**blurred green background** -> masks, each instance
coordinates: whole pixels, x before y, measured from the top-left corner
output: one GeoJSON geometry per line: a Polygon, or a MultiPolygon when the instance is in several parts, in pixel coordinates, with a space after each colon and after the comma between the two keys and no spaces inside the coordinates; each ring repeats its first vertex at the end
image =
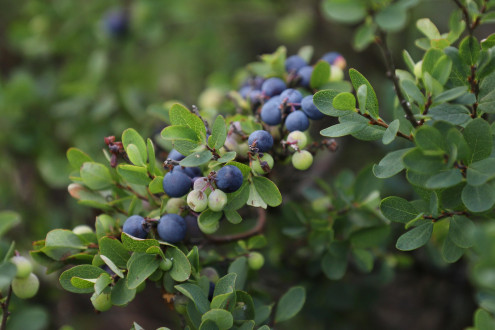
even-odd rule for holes
{"type": "MultiPolygon", "coordinates": [[[[291,55],[304,45],[313,45],[316,58],[329,51],[338,51],[344,55],[349,67],[355,67],[368,77],[386,105],[391,95],[380,54],[374,46],[359,54],[351,48],[352,28],[330,22],[326,19],[319,0],[297,1],[281,0],[195,0],[181,1],[161,0],[114,1],[38,0],[0,0],[0,210],[8,209],[18,211],[24,222],[9,234],[20,250],[28,251],[32,241],[44,238],[47,231],[56,228],[71,228],[78,224],[93,224],[95,213],[77,204],[67,193],[69,167],[64,154],[70,146],[78,147],[98,159],[104,146],[103,136],[119,135],[127,127],[137,128],[143,136],[150,136],[163,126],[150,105],[176,99],[189,105],[207,103],[209,96],[222,95],[232,88],[238,88],[233,83],[239,68],[257,59],[260,54],[272,52],[280,45],[285,45],[291,55]],[[112,35],[105,25],[105,17],[115,10],[124,10],[130,20],[126,35],[112,35]]],[[[55,276],[44,278],[53,285],[44,285],[39,295],[27,303],[38,307],[17,313],[16,329],[29,329],[21,322],[29,317],[38,319],[39,328],[56,329],[67,323],[77,329],[128,328],[132,319],[149,328],[164,324],[166,309],[155,293],[155,299],[137,299],[125,310],[126,318],[122,317],[123,308],[102,315],[89,317],[93,313],[89,299],[53,289],[58,286],[55,276]],[[148,317],[142,316],[143,303],[148,317]]],[[[413,9],[406,30],[392,36],[390,41],[399,67],[403,67],[400,50],[406,48],[417,61],[421,53],[412,43],[419,35],[414,26],[415,18],[430,17],[443,33],[447,28],[448,14],[454,7],[453,1],[427,1],[413,9]]],[[[337,296],[319,298],[337,308],[335,329],[350,329],[359,328],[363,311],[359,310],[353,324],[345,323],[357,301],[346,301],[348,305],[336,304],[340,295],[360,300],[349,283],[341,285],[327,282],[325,291],[337,296]]],[[[322,174],[330,177],[343,168],[360,169],[364,163],[362,151],[370,146],[348,141],[335,166],[322,174]]],[[[316,309],[316,301],[311,316],[317,329],[325,329],[326,317],[314,316],[327,311],[316,309]]],[[[394,328],[394,322],[384,322],[386,311],[377,310],[377,323],[388,329],[394,328]]],[[[380,159],[380,151],[365,157],[371,162],[380,159]]],[[[13,309],[23,310],[23,302],[14,301],[13,309]]],[[[369,290],[377,290],[370,283],[369,290]]]]}

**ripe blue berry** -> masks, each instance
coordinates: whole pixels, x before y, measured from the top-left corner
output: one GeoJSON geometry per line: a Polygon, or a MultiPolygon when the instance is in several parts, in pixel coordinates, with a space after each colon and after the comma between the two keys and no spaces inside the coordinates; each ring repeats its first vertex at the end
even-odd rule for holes
{"type": "Polygon", "coordinates": [[[184,219],[186,223],[186,237],[188,240],[197,239],[203,237],[203,234],[200,229],[198,225],[197,217],[191,214],[184,216],[184,219]]]}
{"type": "Polygon", "coordinates": [[[248,92],[246,98],[247,99],[252,103],[250,104],[258,104],[262,101],[263,97],[262,96],[262,92],[259,90],[252,90],[248,92]]]}
{"type": "Polygon", "coordinates": [[[280,124],[282,119],[281,112],[279,108],[280,104],[279,103],[279,97],[275,96],[265,103],[262,108],[260,113],[262,121],[269,125],[273,126],[276,125],[280,124]]]}
{"type": "Polygon", "coordinates": [[[309,87],[310,83],[311,76],[313,72],[313,67],[309,66],[305,66],[300,69],[299,70],[297,74],[300,79],[300,80],[299,84],[304,87],[309,87]]]}
{"type": "Polygon", "coordinates": [[[286,84],[285,83],[282,79],[278,78],[269,78],[262,84],[262,88],[261,89],[264,95],[271,97],[279,94],[287,88],[286,84]]]}
{"type": "Polygon", "coordinates": [[[199,167],[186,167],[184,170],[185,173],[191,178],[197,177],[201,177],[202,175],[202,173],[199,167]]]}
{"type": "Polygon", "coordinates": [[[239,94],[245,99],[246,99],[249,93],[252,89],[252,87],[250,86],[244,86],[239,89],[239,94]]]}
{"type": "Polygon", "coordinates": [[[157,232],[160,238],[164,241],[170,243],[176,243],[181,241],[184,239],[186,232],[186,223],[184,219],[180,215],[176,214],[167,214],[160,218],[157,227],[157,232]]]}
{"type": "Polygon", "coordinates": [[[168,157],[168,159],[170,159],[174,160],[179,161],[185,158],[185,156],[183,155],[175,149],[172,149],[169,154],[168,157]]]}
{"type": "Polygon", "coordinates": [[[248,144],[257,148],[261,152],[265,152],[271,149],[273,145],[273,137],[267,131],[261,130],[257,130],[250,134],[248,141],[248,144]]]}
{"type": "Polygon", "coordinates": [[[297,130],[302,132],[309,128],[309,120],[305,113],[302,111],[294,111],[287,116],[285,123],[285,125],[288,131],[292,132],[297,130]]]}
{"type": "Polygon", "coordinates": [[[300,104],[303,97],[301,93],[297,90],[293,89],[287,89],[281,93],[280,96],[280,101],[283,102],[288,105],[293,105],[296,109],[300,108],[300,104]]]}
{"type": "Polygon", "coordinates": [[[145,225],[145,219],[142,217],[138,215],[133,215],[126,220],[123,226],[123,232],[134,237],[144,239],[148,236],[148,231],[145,225]]]}
{"type": "Polygon", "coordinates": [[[111,11],[107,13],[104,19],[104,25],[106,30],[111,36],[116,37],[122,37],[127,33],[129,25],[129,21],[128,16],[125,11],[120,9],[116,9],[111,11]]]}
{"type": "Polygon", "coordinates": [[[216,177],[215,182],[218,188],[219,189],[227,193],[231,193],[237,191],[241,186],[243,181],[243,177],[242,173],[236,166],[230,165],[226,165],[220,169],[217,173],[216,177]]]}
{"type": "Polygon", "coordinates": [[[302,99],[302,104],[301,102],[303,112],[311,119],[316,120],[320,119],[324,117],[324,114],[318,110],[313,101],[313,95],[308,95],[302,99]]]}
{"type": "Polygon", "coordinates": [[[343,70],[346,66],[346,62],[343,56],[337,52],[331,52],[327,53],[322,56],[322,60],[323,60],[334,66],[335,66],[343,70]]]}
{"type": "Polygon", "coordinates": [[[163,186],[165,193],[171,197],[181,197],[188,193],[192,185],[192,181],[190,177],[186,174],[181,171],[175,169],[166,174],[163,180],[163,186]]]}
{"type": "Polygon", "coordinates": [[[289,57],[288,57],[285,62],[285,68],[287,72],[296,72],[302,67],[307,65],[307,62],[301,57],[297,55],[293,55],[289,57]]]}

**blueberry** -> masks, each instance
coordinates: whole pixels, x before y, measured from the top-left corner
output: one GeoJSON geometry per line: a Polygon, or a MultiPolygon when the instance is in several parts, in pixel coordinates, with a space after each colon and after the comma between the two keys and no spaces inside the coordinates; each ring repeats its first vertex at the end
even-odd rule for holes
{"type": "Polygon", "coordinates": [[[282,120],[282,117],[281,110],[279,109],[280,105],[278,101],[280,97],[276,96],[264,104],[261,110],[261,120],[267,124],[272,126],[280,124],[282,120]]]}
{"type": "Polygon", "coordinates": [[[107,32],[112,36],[117,37],[121,37],[125,35],[128,31],[129,25],[129,21],[127,13],[121,9],[117,9],[108,12],[105,16],[104,21],[104,25],[107,32]]]}
{"type": "Polygon", "coordinates": [[[169,154],[167,158],[170,159],[174,160],[179,161],[185,158],[185,156],[183,155],[175,149],[172,149],[169,154]]]}
{"type": "Polygon", "coordinates": [[[305,113],[302,111],[294,111],[287,116],[285,123],[285,125],[288,131],[292,132],[297,130],[302,132],[309,128],[309,120],[305,113]]]}
{"type": "Polygon", "coordinates": [[[160,218],[157,227],[157,231],[160,238],[164,241],[170,243],[176,243],[182,241],[185,237],[187,228],[185,220],[181,216],[177,214],[167,214],[160,218]]]}
{"type": "Polygon", "coordinates": [[[186,167],[184,170],[184,171],[190,178],[201,177],[202,175],[202,173],[199,167],[186,167]]]}
{"type": "Polygon", "coordinates": [[[213,282],[209,282],[210,285],[209,286],[208,300],[211,301],[212,301],[214,293],[215,288],[215,284],[213,282]]]}
{"type": "Polygon", "coordinates": [[[184,219],[186,223],[186,238],[190,240],[193,239],[197,239],[203,237],[203,234],[199,228],[198,224],[197,217],[191,214],[184,216],[184,219]]]}
{"type": "Polygon", "coordinates": [[[285,83],[282,79],[278,78],[268,78],[263,84],[261,89],[264,94],[269,97],[280,94],[283,90],[284,91],[287,87],[285,83]]]}
{"type": "Polygon", "coordinates": [[[303,98],[301,103],[303,112],[311,119],[316,120],[323,118],[325,115],[321,112],[318,109],[315,105],[313,101],[313,95],[309,95],[303,98]]]}
{"type": "Polygon", "coordinates": [[[145,226],[145,219],[142,217],[138,215],[133,215],[126,220],[123,226],[123,232],[134,237],[143,239],[147,237],[148,233],[148,232],[145,226]]]}
{"type": "Polygon", "coordinates": [[[237,191],[241,186],[243,181],[243,177],[242,173],[236,166],[230,165],[226,165],[220,169],[217,173],[215,181],[218,188],[219,189],[227,193],[231,193],[237,191]]]}
{"type": "Polygon", "coordinates": [[[252,104],[256,105],[260,103],[263,99],[262,92],[259,90],[250,90],[252,91],[248,92],[247,97],[246,97],[251,103],[252,104]]]}
{"type": "Polygon", "coordinates": [[[337,52],[330,52],[325,54],[324,54],[321,59],[327,62],[331,65],[333,65],[338,58],[342,56],[337,52]]]}
{"type": "Polygon", "coordinates": [[[248,141],[249,146],[255,146],[261,152],[265,152],[271,149],[273,145],[273,137],[267,131],[261,130],[257,130],[250,134],[248,141]]]}
{"type": "Polygon", "coordinates": [[[247,98],[248,94],[252,89],[252,87],[250,86],[244,86],[239,89],[239,94],[245,99],[247,98]]]}
{"type": "Polygon", "coordinates": [[[297,74],[300,79],[300,85],[304,87],[309,87],[310,83],[311,76],[313,71],[313,67],[309,66],[305,66],[300,69],[299,70],[297,74]]]}
{"type": "Polygon", "coordinates": [[[287,89],[280,94],[280,98],[281,102],[284,102],[289,105],[293,105],[297,108],[300,108],[300,104],[303,97],[301,93],[298,90],[294,89],[287,89]]]}
{"type": "Polygon", "coordinates": [[[171,197],[181,197],[188,193],[191,188],[192,184],[191,178],[186,174],[179,170],[173,170],[166,174],[163,180],[163,187],[166,194],[171,197]]]}
{"type": "Polygon", "coordinates": [[[301,57],[297,55],[293,55],[289,57],[288,57],[285,62],[285,70],[290,73],[291,72],[296,72],[301,68],[307,65],[307,62],[301,57]]]}

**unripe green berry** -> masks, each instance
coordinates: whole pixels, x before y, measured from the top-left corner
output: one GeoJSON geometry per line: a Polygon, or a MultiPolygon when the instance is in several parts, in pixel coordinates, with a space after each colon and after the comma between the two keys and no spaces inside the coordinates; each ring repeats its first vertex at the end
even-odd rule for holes
{"type": "Polygon", "coordinates": [[[307,144],[307,135],[300,131],[293,131],[288,135],[287,140],[287,142],[294,143],[298,146],[299,149],[303,149],[307,144]]]}
{"type": "Polygon", "coordinates": [[[78,235],[87,234],[93,233],[93,229],[90,227],[86,225],[79,225],[73,228],[75,229],[72,230],[74,234],[78,235]]]}
{"type": "Polygon", "coordinates": [[[293,154],[292,159],[292,163],[295,168],[299,170],[306,170],[312,165],[313,161],[313,157],[311,153],[305,150],[303,150],[293,154]]]}
{"type": "Polygon", "coordinates": [[[26,258],[22,256],[13,256],[10,261],[16,266],[17,270],[16,277],[19,278],[24,278],[28,277],[31,273],[33,269],[32,270],[32,265],[30,261],[26,258]]]}
{"type": "Polygon", "coordinates": [[[33,297],[37,292],[39,288],[39,279],[35,274],[31,273],[25,278],[15,278],[12,282],[12,290],[14,294],[18,297],[22,299],[27,299],[33,297]]]}
{"type": "Polygon", "coordinates": [[[101,293],[97,296],[95,292],[91,298],[91,301],[95,310],[102,312],[109,310],[112,307],[111,296],[109,293],[101,293]]]}
{"type": "Polygon", "coordinates": [[[248,256],[248,263],[249,267],[253,270],[259,270],[264,264],[264,259],[263,255],[258,252],[250,252],[248,256]]]}
{"type": "Polygon", "coordinates": [[[227,196],[224,192],[219,189],[216,189],[209,195],[208,200],[208,206],[210,210],[217,212],[223,210],[223,209],[227,203],[227,196]]]}
{"type": "MultiPolygon", "coordinates": [[[[257,159],[256,159],[252,161],[251,166],[255,173],[260,174],[264,174],[268,173],[264,171],[259,160],[257,159]]],[[[261,162],[267,162],[269,168],[272,169],[274,165],[274,161],[273,157],[269,154],[265,153],[263,156],[263,157],[260,158],[261,162]]]]}
{"type": "Polygon", "coordinates": [[[422,78],[422,61],[420,61],[416,63],[414,67],[414,74],[418,79],[421,78],[422,78]]]}
{"type": "Polygon", "coordinates": [[[205,177],[200,177],[194,181],[193,190],[199,190],[204,191],[206,187],[208,184],[208,179],[205,177]]]}
{"type": "Polygon", "coordinates": [[[193,190],[188,194],[187,199],[187,203],[192,210],[196,212],[201,212],[205,210],[207,208],[208,204],[208,199],[206,195],[206,194],[199,190],[193,190]]]}
{"type": "Polygon", "coordinates": [[[331,82],[335,82],[342,81],[344,77],[344,74],[343,69],[335,65],[331,65],[331,71],[329,81],[331,82]]]}
{"type": "Polygon", "coordinates": [[[180,198],[171,198],[167,201],[166,206],[167,213],[171,213],[178,214],[181,210],[181,208],[185,207],[186,203],[184,199],[180,198]]]}
{"type": "Polygon", "coordinates": [[[172,268],[173,264],[171,260],[167,258],[164,260],[162,260],[159,266],[161,270],[165,271],[169,271],[172,268]]]}

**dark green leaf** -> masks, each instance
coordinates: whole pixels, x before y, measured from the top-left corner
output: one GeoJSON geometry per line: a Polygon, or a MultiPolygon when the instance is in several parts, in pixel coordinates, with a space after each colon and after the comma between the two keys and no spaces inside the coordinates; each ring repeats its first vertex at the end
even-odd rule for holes
{"type": "Polygon", "coordinates": [[[322,3],[323,13],[329,18],[340,22],[347,23],[356,23],[360,21],[365,17],[367,13],[367,9],[366,2],[362,0],[346,1],[348,0],[324,0],[322,3]]]}
{"type": "Polygon", "coordinates": [[[475,226],[473,222],[468,218],[460,215],[456,215],[451,218],[450,222],[449,231],[449,236],[453,243],[462,248],[468,248],[474,245],[474,240],[475,226]]]}
{"type": "Polygon", "coordinates": [[[424,19],[419,19],[416,24],[417,29],[420,31],[427,37],[430,39],[438,39],[440,38],[440,34],[436,26],[432,23],[430,19],[426,18],[422,18],[424,19]]]}
{"type": "Polygon", "coordinates": [[[324,84],[328,82],[330,75],[330,66],[328,62],[321,60],[314,66],[314,67],[310,80],[310,87],[315,89],[319,88],[324,84]]]}
{"type": "Polygon", "coordinates": [[[128,251],[119,240],[112,238],[108,237],[104,237],[99,240],[99,245],[100,253],[106,256],[112,260],[115,264],[117,266],[121,268],[125,268],[128,260],[130,256],[128,251]]]}
{"type": "Polygon", "coordinates": [[[486,158],[491,155],[492,145],[492,138],[491,134],[490,125],[484,119],[478,118],[470,122],[465,128],[463,134],[466,141],[468,145],[471,150],[471,155],[468,161],[469,164],[486,158]]]}
{"type": "Polygon", "coordinates": [[[122,142],[125,150],[128,150],[129,145],[134,145],[141,159],[138,162],[134,157],[133,163],[136,165],[145,163],[147,159],[147,149],[146,144],[144,140],[136,130],[130,128],[125,130],[122,134],[122,142]],[[137,161],[137,163],[134,163],[134,161],[137,161]]]}
{"type": "Polygon", "coordinates": [[[244,287],[245,283],[247,279],[248,270],[247,261],[246,257],[239,257],[233,262],[231,264],[228,269],[228,273],[234,273],[237,275],[235,283],[235,289],[238,290],[242,290],[244,287]]]}
{"type": "Polygon", "coordinates": [[[477,39],[472,36],[466,36],[462,41],[459,46],[459,55],[464,62],[469,65],[476,65],[478,61],[480,54],[480,46],[477,39]]]}
{"type": "Polygon", "coordinates": [[[275,207],[281,204],[282,200],[282,197],[276,185],[271,181],[265,177],[259,176],[253,178],[253,182],[256,189],[260,195],[263,200],[270,206],[275,207]]]}
{"type": "Polygon", "coordinates": [[[76,293],[90,293],[94,291],[94,287],[78,288],[72,285],[71,280],[74,277],[89,279],[97,279],[101,274],[106,272],[104,270],[98,267],[90,265],[78,265],[67,270],[63,272],[60,276],[59,280],[63,288],[68,291],[76,293]]]}
{"type": "Polygon", "coordinates": [[[390,228],[389,224],[384,226],[378,226],[361,229],[351,234],[350,239],[351,243],[353,247],[361,249],[370,248],[376,247],[384,244],[387,240],[390,234],[390,228]]]}
{"type": "Polygon", "coordinates": [[[367,86],[367,97],[366,108],[367,110],[373,118],[378,119],[379,117],[379,113],[378,100],[376,96],[375,92],[373,88],[367,79],[360,73],[354,69],[350,69],[349,74],[352,84],[355,90],[356,90],[363,84],[367,86]]]}
{"type": "Polygon", "coordinates": [[[323,90],[316,93],[313,98],[314,105],[319,109],[319,111],[327,115],[336,117],[345,115],[348,113],[345,111],[339,111],[333,107],[333,100],[340,92],[336,90],[323,90]]]}
{"type": "Polygon", "coordinates": [[[325,254],[321,260],[321,266],[323,271],[327,277],[332,280],[338,280],[342,278],[345,274],[347,267],[347,258],[348,250],[347,246],[342,243],[338,242],[334,242],[330,247],[329,251],[325,254]]]}
{"type": "Polygon", "coordinates": [[[129,302],[133,300],[136,294],[136,288],[130,289],[128,286],[128,278],[124,279],[120,279],[115,285],[112,289],[111,294],[111,300],[113,305],[120,306],[126,306],[129,302]]]}
{"type": "Polygon", "coordinates": [[[461,173],[459,169],[454,168],[450,170],[439,173],[429,178],[426,183],[426,188],[431,189],[441,189],[451,187],[456,185],[461,182],[463,178],[461,173]]]}
{"type": "Polygon", "coordinates": [[[455,262],[461,258],[465,250],[465,249],[459,247],[451,241],[451,236],[450,231],[447,236],[445,238],[442,245],[442,249],[441,251],[443,259],[448,263],[452,263],[455,262]]]}
{"type": "Polygon", "coordinates": [[[237,224],[241,223],[243,219],[242,218],[237,211],[232,211],[224,210],[224,214],[226,218],[229,222],[233,224],[237,224]]]}
{"type": "Polygon", "coordinates": [[[242,184],[242,185],[236,192],[227,194],[228,198],[228,202],[224,209],[225,212],[230,211],[234,211],[239,209],[246,204],[247,201],[249,197],[249,185],[247,181],[242,184]]]}
{"type": "Polygon", "coordinates": [[[211,321],[215,323],[217,325],[218,329],[222,330],[231,329],[233,325],[233,317],[231,313],[223,309],[212,309],[205,313],[202,317],[202,322],[211,321]]]}
{"type": "Polygon", "coordinates": [[[306,297],[306,293],[303,287],[298,286],[290,288],[281,298],[278,303],[275,318],[276,323],[285,321],[290,319],[296,315],[303,308],[305,301],[306,297]]]}
{"type": "Polygon", "coordinates": [[[127,279],[127,285],[129,289],[134,289],[136,288],[158,269],[160,263],[162,259],[154,255],[149,254],[140,252],[134,252],[131,257],[128,261],[127,266],[128,270],[127,279]]]}
{"type": "Polygon", "coordinates": [[[475,162],[470,165],[467,170],[467,181],[469,185],[473,186],[477,186],[481,185],[494,178],[495,178],[495,158],[488,158],[475,162]]]}
{"type": "Polygon", "coordinates": [[[176,281],[181,282],[185,281],[190,278],[192,268],[190,263],[188,259],[184,253],[179,249],[175,247],[168,247],[165,254],[167,258],[173,260],[173,265],[170,271],[168,272],[172,278],[176,281]]]}
{"type": "Polygon", "coordinates": [[[373,166],[373,172],[377,178],[388,178],[393,176],[401,171],[405,168],[402,161],[402,156],[412,149],[407,147],[406,149],[402,149],[391,152],[386,155],[378,164],[373,166]]]}
{"type": "Polygon", "coordinates": [[[382,138],[382,143],[386,145],[391,143],[394,140],[399,129],[400,123],[398,119],[396,119],[390,123],[384,134],[382,138]]]}
{"type": "Polygon", "coordinates": [[[217,231],[219,227],[219,222],[222,216],[222,212],[216,212],[212,211],[209,209],[205,210],[207,211],[202,212],[198,218],[198,225],[201,231],[206,234],[211,234],[217,231]]]}
{"type": "Polygon", "coordinates": [[[432,221],[427,223],[424,223],[410,230],[404,234],[400,236],[398,240],[396,245],[397,249],[404,251],[408,251],[416,249],[426,244],[429,240],[432,234],[433,230],[433,225],[432,221]]]}
{"type": "Polygon", "coordinates": [[[467,122],[471,118],[469,110],[465,106],[457,104],[448,104],[444,103],[434,107],[429,110],[429,114],[433,119],[438,121],[442,120],[450,123],[456,125],[461,125],[467,122]]]}
{"type": "Polygon", "coordinates": [[[483,212],[488,210],[492,207],[495,202],[495,192],[492,185],[488,183],[483,184],[478,186],[472,186],[468,184],[463,188],[461,197],[463,202],[468,209],[473,212],[483,212]]]}
{"type": "Polygon", "coordinates": [[[16,212],[8,210],[4,210],[6,211],[0,211],[0,237],[9,230],[13,227],[17,225],[21,222],[21,218],[19,214],[16,212]]]}
{"type": "Polygon", "coordinates": [[[351,134],[360,131],[365,128],[367,124],[360,122],[356,122],[350,121],[344,123],[336,124],[320,131],[320,134],[324,136],[331,137],[339,137],[351,134]]]}
{"type": "Polygon", "coordinates": [[[203,292],[200,287],[194,284],[186,283],[184,284],[176,285],[175,288],[191,300],[194,304],[199,312],[202,314],[206,313],[209,309],[209,302],[206,296],[203,292]]]}
{"type": "Polygon", "coordinates": [[[390,32],[394,32],[399,30],[403,28],[407,20],[406,9],[398,4],[392,4],[386,6],[376,14],[375,18],[376,22],[380,28],[386,31],[390,32]]]}
{"type": "Polygon", "coordinates": [[[414,101],[419,105],[420,105],[424,104],[425,100],[425,98],[423,94],[414,82],[408,79],[405,79],[401,81],[401,86],[405,93],[408,97],[410,101],[414,101]]]}
{"type": "Polygon", "coordinates": [[[399,197],[391,196],[383,199],[380,205],[380,209],[383,215],[389,220],[397,222],[406,223],[416,218],[420,212],[415,208],[413,204],[404,199],[399,197]]]}
{"type": "Polygon", "coordinates": [[[442,170],[446,168],[443,156],[427,155],[423,154],[420,149],[415,148],[407,152],[403,157],[403,161],[406,168],[418,173],[431,174],[442,170]]]}
{"type": "Polygon", "coordinates": [[[207,163],[211,160],[212,156],[212,155],[211,151],[207,150],[203,150],[203,151],[193,153],[186,157],[184,159],[180,161],[180,165],[186,167],[193,167],[202,165],[207,163]]]}

